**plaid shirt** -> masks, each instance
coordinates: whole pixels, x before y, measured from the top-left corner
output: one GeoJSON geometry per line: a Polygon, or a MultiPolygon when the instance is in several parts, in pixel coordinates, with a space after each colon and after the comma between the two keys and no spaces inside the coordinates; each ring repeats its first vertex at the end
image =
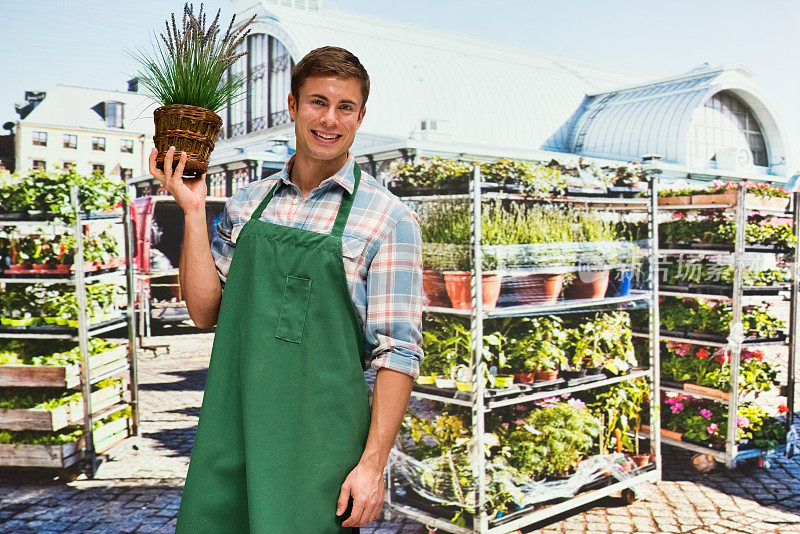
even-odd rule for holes
{"type": "MultiPolygon", "coordinates": [[[[423,356],[421,345],[422,275],[422,243],[417,214],[362,170],[360,184],[342,237],[344,266],[349,289],[361,326],[365,331],[366,354],[372,368],[386,367],[415,377],[419,377],[419,363],[423,356]]],[[[344,190],[352,192],[354,185],[354,156],[349,154],[346,163],[336,174],[324,180],[303,199],[300,190],[289,178],[294,158],[290,159],[281,171],[269,177],[239,188],[227,202],[210,247],[223,287],[234,252],[236,236],[277,180],[281,182],[272,199],[262,213],[261,219],[276,224],[328,234],[332,229],[344,190]]]]}

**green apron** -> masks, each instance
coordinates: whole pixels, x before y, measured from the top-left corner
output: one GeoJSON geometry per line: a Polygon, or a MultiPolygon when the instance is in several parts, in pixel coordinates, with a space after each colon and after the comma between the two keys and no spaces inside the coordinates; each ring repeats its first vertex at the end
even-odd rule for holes
{"type": "Polygon", "coordinates": [[[343,263],[341,238],[360,180],[360,169],[356,164],[353,194],[345,191],[330,235],[273,224],[259,219],[279,184],[269,192],[240,232],[224,290],[197,430],[177,519],[176,532],[196,534],[207,533],[300,534],[359,533],[358,527],[341,527],[343,519],[335,513],[343,480],[359,461],[366,445],[370,421],[370,407],[365,376],[365,341],[348,288],[343,263]]]}

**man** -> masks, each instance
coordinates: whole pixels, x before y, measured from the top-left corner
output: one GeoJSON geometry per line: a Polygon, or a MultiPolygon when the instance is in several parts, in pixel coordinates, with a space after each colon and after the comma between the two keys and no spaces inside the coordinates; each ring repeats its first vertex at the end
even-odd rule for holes
{"type": "Polygon", "coordinates": [[[354,533],[380,515],[384,500],[383,471],[406,409],[421,359],[421,238],[416,214],[359,168],[349,150],[366,112],[370,78],[357,58],[345,49],[324,46],[309,53],[294,68],[288,102],[296,133],[297,152],[279,173],[241,188],[228,200],[216,237],[209,248],[204,212],[205,180],[182,180],[186,156],[183,152],[173,171],[174,146],[166,153],[164,174],[155,167],[155,149],[150,156],[150,171],[170,192],[185,211],[185,231],[180,266],[180,283],[191,318],[201,329],[217,325],[201,412],[176,527],[179,532],[247,532],[293,534],[354,533]],[[371,409],[363,372],[368,358],[377,372],[371,409]]]}

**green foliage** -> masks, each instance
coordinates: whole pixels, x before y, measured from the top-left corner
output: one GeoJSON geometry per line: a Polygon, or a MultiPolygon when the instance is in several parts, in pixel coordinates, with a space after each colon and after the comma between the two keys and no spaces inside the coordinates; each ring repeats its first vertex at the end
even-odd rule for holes
{"type": "Polygon", "coordinates": [[[76,184],[79,189],[79,204],[82,212],[94,212],[114,209],[127,197],[124,184],[121,180],[105,176],[97,170],[89,176],[80,175],[71,167],[64,170],[48,171],[44,169],[35,169],[21,175],[14,174],[0,181],[0,195],[3,199],[0,211],[6,213],[30,210],[39,210],[67,221],[74,221],[75,214],[71,202],[71,187],[76,184]]]}
{"type": "MultiPolygon", "coordinates": [[[[661,326],[668,330],[684,328],[690,331],[707,331],[719,334],[726,334],[730,329],[732,314],[731,306],[727,302],[705,303],[689,298],[665,297],[661,300],[659,309],[661,326]]],[[[785,322],[769,313],[770,303],[765,303],[760,305],[748,305],[743,307],[742,320],[745,336],[756,336],[760,338],[775,338],[785,326],[785,322]]]]}
{"type": "Polygon", "coordinates": [[[635,438],[630,435],[632,430],[638,429],[641,425],[641,418],[642,410],[647,410],[651,388],[645,379],[640,379],[625,381],[610,386],[599,392],[594,403],[589,405],[593,412],[604,421],[604,436],[601,454],[605,454],[616,445],[616,438],[612,443],[612,438],[618,429],[621,433],[621,448],[633,452],[637,449],[635,438]]]}
{"type": "MultiPolygon", "coordinates": [[[[661,245],[666,247],[677,244],[689,243],[730,244],[735,241],[736,224],[716,216],[698,220],[686,220],[682,216],[675,220],[659,224],[659,238],[661,245]]],[[[790,224],[771,224],[772,217],[764,217],[757,215],[751,215],[745,227],[745,244],[771,246],[785,249],[791,247],[795,241],[790,224]]]]}
{"type": "Polygon", "coordinates": [[[570,343],[568,349],[568,355],[574,369],[579,369],[584,366],[591,367],[605,367],[615,373],[623,372],[637,365],[632,341],[629,314],[623,311],[608,313],[597,313],[592,319],[577,326],[570,334],[570,343]]]}
{"type": "Polygon", "coordinates": [[[581,456],[590,453],[602,431],[600,421],[586,409],[580,409],[565,403],[559,403],[551,406],[533,410],[523,424],[518,425],[506,435],[502,441],[503,447],[502,451],[509,463],[524,475],[537,479],[553,476],[567,476],[576,466],[581,456]]]}
{"type": "Polygon", "coordinates": [[[221,109],[226,103],[237,101],[242,95],[242,89],[246,79],[242,74],[228,72],[229,67],[247,53],[237,53],[237,48],[245,39],[250,32],[249,27],[256,15],[234,29],[235,15],[231,20],[226,33],[220,39],[219,10],[210,26],[206,27],[206,15],[201,4],[199,12],[195,16],[192,5],[186,3],[181,26],[177,26],[174,13],[165,24],[166,31],[161,33],[152,45],[152,52],[128,51],[129,55],[141,65],[139,79],[150,92],[152,97],[163,105],[180,104],[196,106],[214,111],[221,109]]]}
{"type": "MultiPolygon", "coordinates": [[[[671,342],[667,342],[663,354],[661,372],[662,377],[668,380],[693,383],[702,386],[719,389],[727,392],[731,391],[729,357],[727,352],[714,352],[696,345],[671,342]]],[[[742,348],[740,356],[739,387],[743,391],[767,392],[774,387],[778,371],[776,367],[765,361],[763,351],[742,348]]]]}

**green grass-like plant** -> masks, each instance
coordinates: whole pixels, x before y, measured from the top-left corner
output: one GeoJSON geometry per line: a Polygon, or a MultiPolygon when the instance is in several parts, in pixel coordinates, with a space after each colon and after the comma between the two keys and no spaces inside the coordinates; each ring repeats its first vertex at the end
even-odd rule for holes
{"type": "Polygon", "coordinates": [[[161,33],[154,43],[152,53],[140,50],[127,53],[143,67],[138,76],[141,82],[150,92],[152,97],[163,105],[179,104],[196,106],[217,112],[229,101],[234,102],[241,98],[245,77],[237,73],[228,72],[229,67],[247,52],[237,53],[236,49],[245,39],[250,32],[247,28],[256,16],[234,29],[235,14],[231,19],[228,29],[220,40],[219,9],[210,26],[206,27],[206,16],[201,2],[199,13],[195,17],[193,4],[184,5],[182,25],[178,27],[173,13],[170,20],[165,22],[166,31],[161,33]]]}

